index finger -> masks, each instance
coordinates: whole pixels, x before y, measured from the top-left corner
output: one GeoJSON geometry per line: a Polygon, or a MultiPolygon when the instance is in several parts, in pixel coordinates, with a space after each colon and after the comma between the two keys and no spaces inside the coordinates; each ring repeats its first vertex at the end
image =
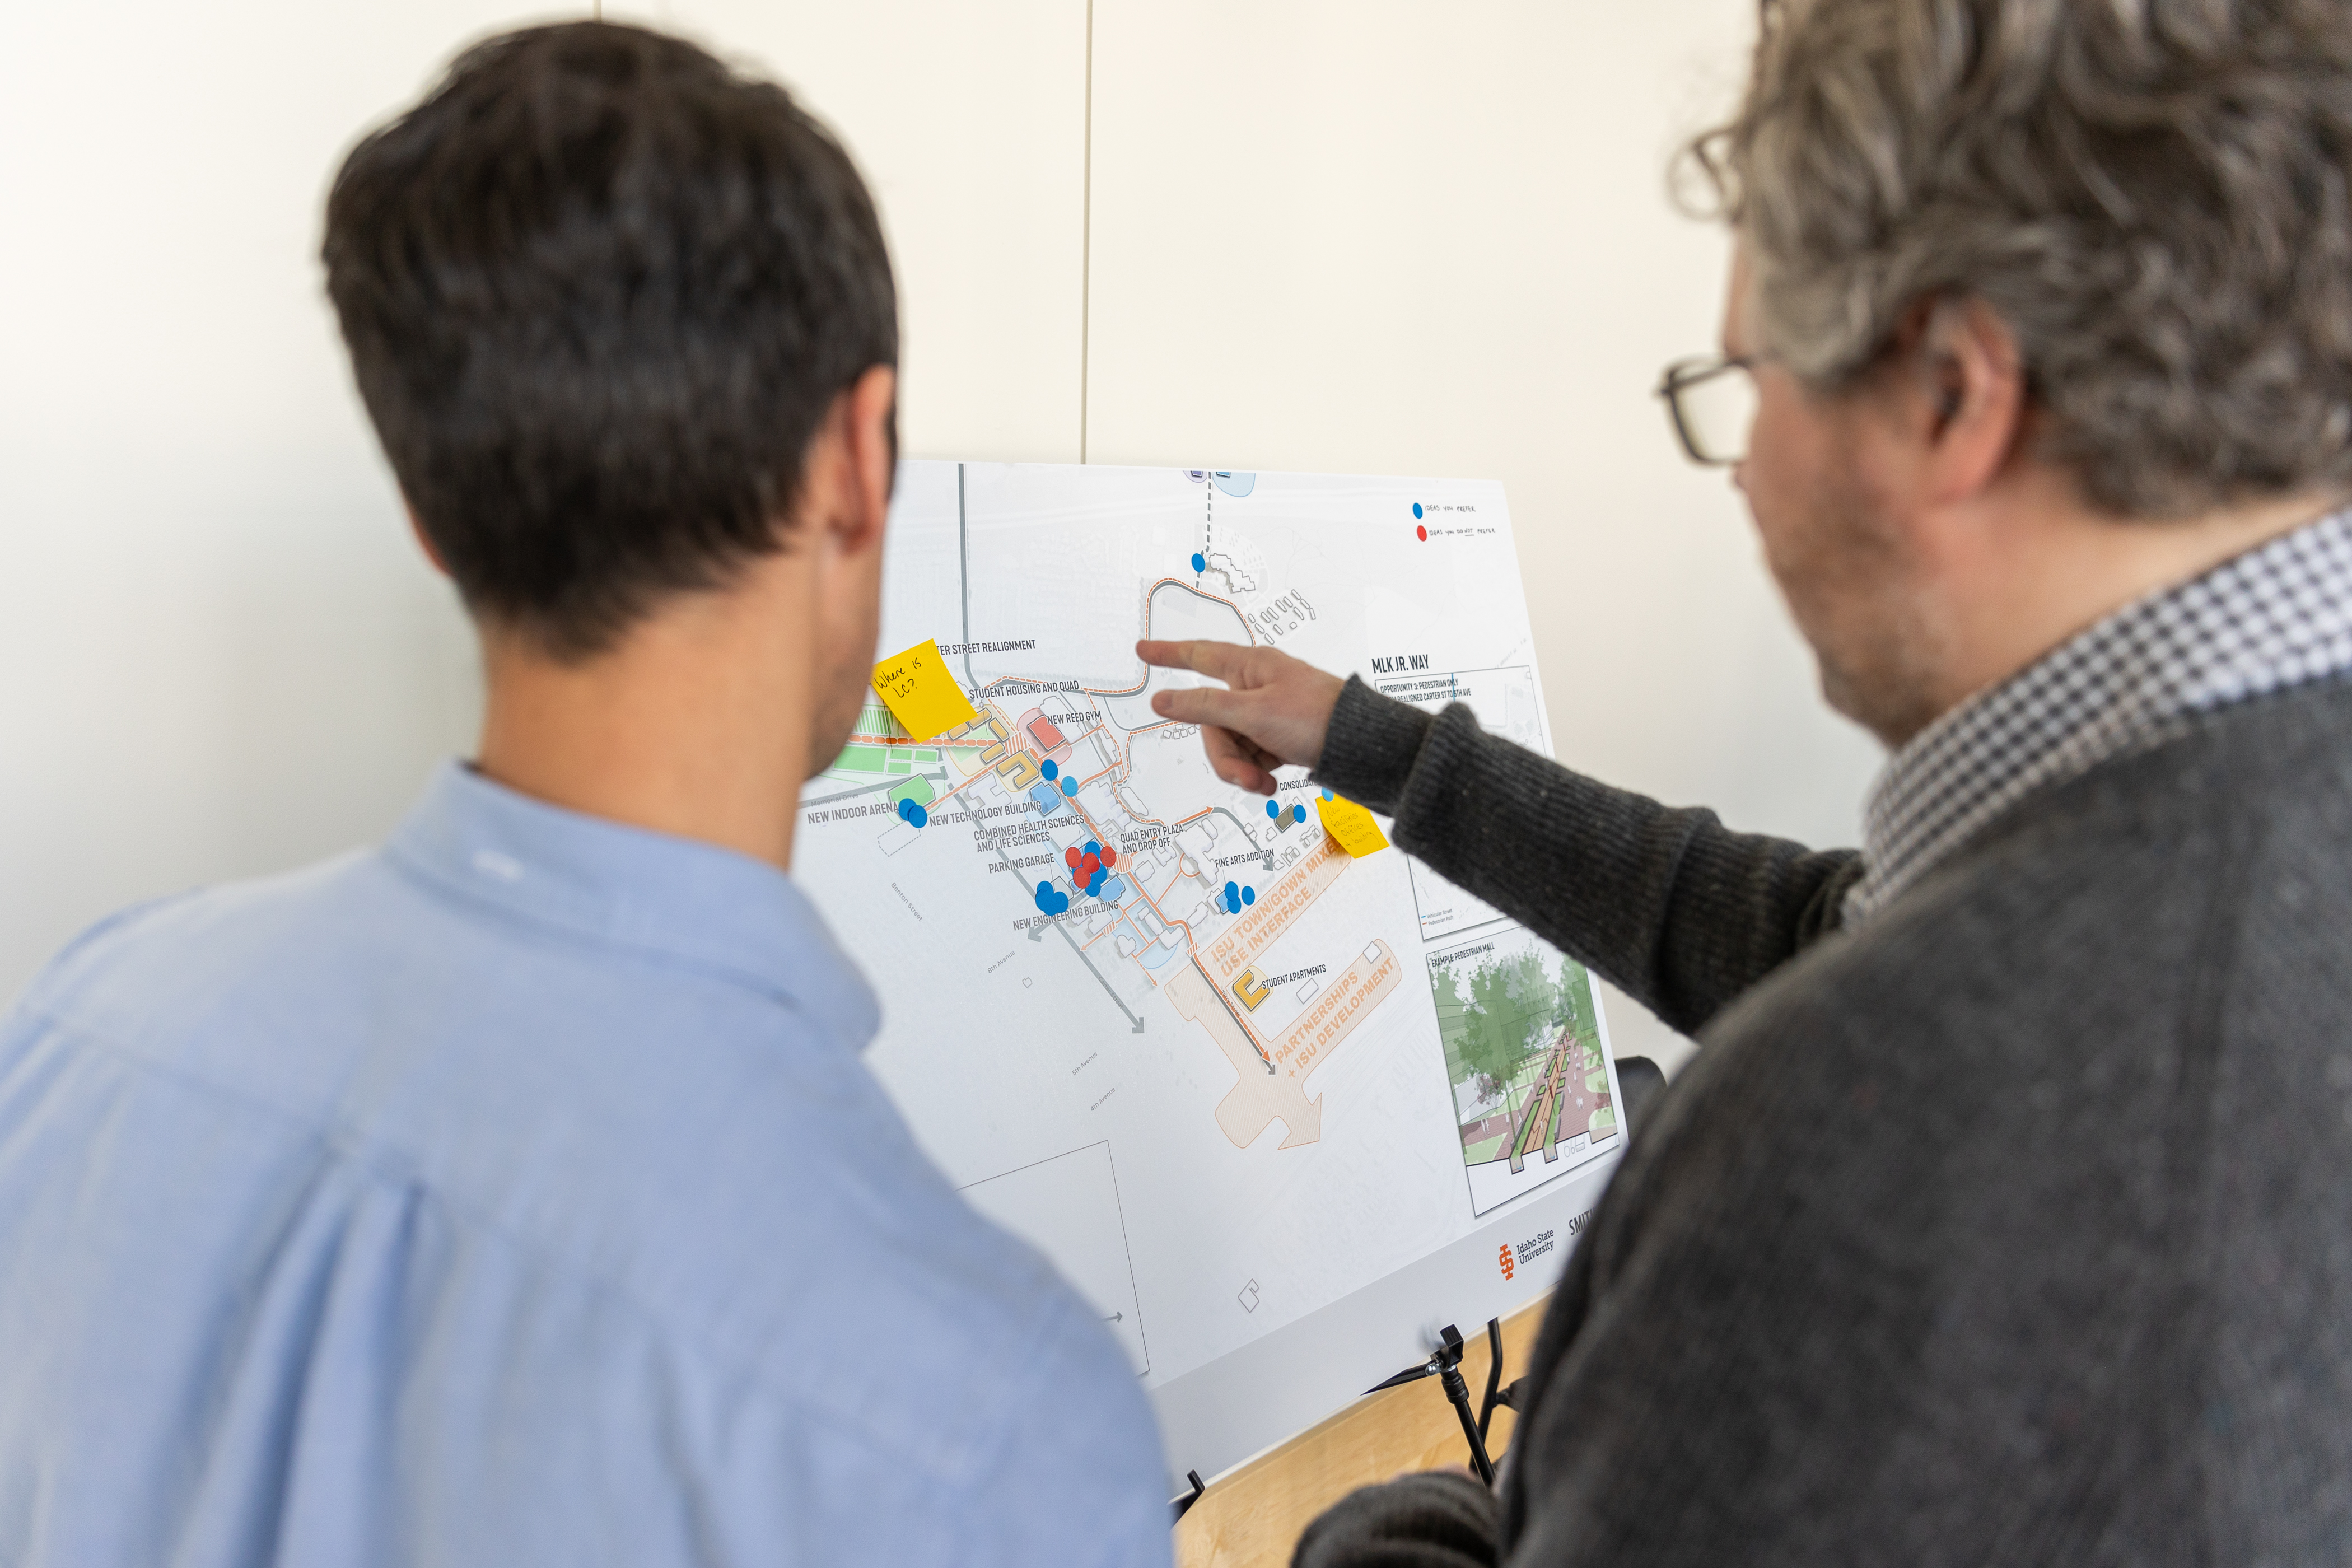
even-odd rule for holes
{"type": "Polygon", "coordinates": [[[1145,639],[1137,643],[1137,653],[1147,664],[1165,668],[1188,669],[1230,683],[1238,676],[1242,659],[1252,650],[1240,645],[1213,640],[1168,641],[1145,639]]]}

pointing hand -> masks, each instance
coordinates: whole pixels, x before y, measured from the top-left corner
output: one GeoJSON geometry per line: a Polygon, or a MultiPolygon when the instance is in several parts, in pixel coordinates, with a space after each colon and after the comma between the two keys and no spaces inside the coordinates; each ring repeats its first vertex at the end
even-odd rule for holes
{"type": "Polygon", "coordinates": [[[1271,796],[1276,787],[1270,770],[1281,764],[1314,765],[1319,759],[1343,680],[1268,647],[1246,647],[1223,641],[1142,641],[1136,646],[1139,657],[1152,666],[1191,670],[1223,682],[1226,687],[1161,690],[1151,699],[1154,712],[1166,719],[1200,725],[1209,759],[1218,776],[1239,788],[1271,796]]]}

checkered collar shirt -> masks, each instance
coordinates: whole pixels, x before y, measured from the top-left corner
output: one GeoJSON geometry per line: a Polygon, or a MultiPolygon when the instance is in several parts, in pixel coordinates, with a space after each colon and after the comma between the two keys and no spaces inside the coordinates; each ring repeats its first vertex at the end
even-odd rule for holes
{"type": "Polygon", "coordinates": [[[2138,600],[2087,628],[2012,677],[1941,716],[1892,755],[1871,791],[1864,816],[1864,874],[1847,895],[1843,916],[1849,926],[1865,921],[2022,798],[2108,760],[2177,737],[2206,711],[2352,670],[2352,510],[2336,511],[2231,559],[2190,581],[2138,600]]]}

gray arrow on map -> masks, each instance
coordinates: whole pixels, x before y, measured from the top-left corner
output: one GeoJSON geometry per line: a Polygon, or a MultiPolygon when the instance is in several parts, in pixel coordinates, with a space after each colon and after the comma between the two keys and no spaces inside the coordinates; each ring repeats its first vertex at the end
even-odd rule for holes
{"type": "Polygon", "coordinates": [[[864,795],[884,792],[895,787],[898,780],[887,780],[881,783],[860,787],[838,794],[812,799],[804,798],[799,804],[804,807],[821,805],[864,795]]]}

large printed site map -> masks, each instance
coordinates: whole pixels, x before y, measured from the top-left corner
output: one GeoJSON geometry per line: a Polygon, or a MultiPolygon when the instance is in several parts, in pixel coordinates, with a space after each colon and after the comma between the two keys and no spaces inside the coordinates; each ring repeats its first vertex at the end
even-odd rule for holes
{"type": "Polygon", "coordinates": [[[1317,788],[1290,768],[1271,802],[1218,781],[1194,729],[1156,718],[1152,693],[1198,678],[1144,668],[1132,648],[1139,636],[1268,644],[1428,709],[1465,701],[1487,728],[1549,752],[1545,710],[1501,488],[1486,483],[1159,469],[908,462],[901,468],[886,578],[882,650],[936,639],[977,717],[918,742],[873,700],[845,751],[804,791],[794,868],[883,995],[886,1025],[870,1059],[929,1152],[981,1211],[1038,1246],[1092,1301],[1160,1405],[1175,1468],[1216,1468],[1328,1410],[1407,1358],[1430,1310],[1475,1324],[1549,1281],[1573,1230],[1526,1229],[1554,1196],[1592,1191],[1619,1145],[1612,1068],[1592,985],[1579,966],[1397,848],[1354,858],[1320,827],[1317,788]],[[1224,1364],[1255,1385],[1247,1398],[1213,1398],[1224,1364]],[[1249,1349],[1298,1384],[1269,1394],[1249,1349]]]}

